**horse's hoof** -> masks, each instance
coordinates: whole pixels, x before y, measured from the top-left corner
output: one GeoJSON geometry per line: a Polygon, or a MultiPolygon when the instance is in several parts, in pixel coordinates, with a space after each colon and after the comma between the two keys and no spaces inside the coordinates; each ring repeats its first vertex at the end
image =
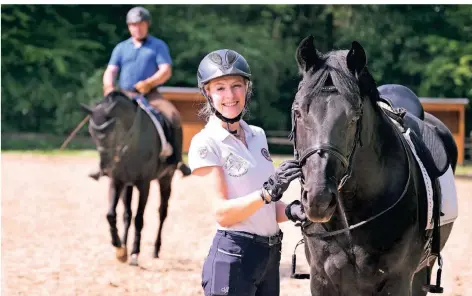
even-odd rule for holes
{"type": "Polygon", "coordinates": [[[125,247],[117,247],[116,250],[116,257],[119,261],[124,263],[125,262],[127,261],[127,248],[125,247]]]}
{"type": "Polygon", "coordinates": [[[159,258],[159,252],[157,251],[156,253],[156,250],[153,254],[154,259],[155,258],[159,258]]]}
{"type": "Polygon", "coordinates": [[[131,257],[129,264],[129,265],[134,266],[138,266],[138,254],[132,254],[131,257]]]}
{"type": "Polygon", "coordinates": [[[97,181],[98,181],[101,176],[101,173],[99,172],[91,172],[93,173],[89,173],[88,176],[93,179],[97,181]]]}

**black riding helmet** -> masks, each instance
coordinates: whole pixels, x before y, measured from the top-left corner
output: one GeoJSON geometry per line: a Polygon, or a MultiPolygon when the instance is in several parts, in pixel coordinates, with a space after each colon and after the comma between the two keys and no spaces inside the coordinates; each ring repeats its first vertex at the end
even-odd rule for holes
{"type": "Polygon", "coordinates": [[[127,24],[133,23],[137,23],[141,22],[146,21],[150,24],[151,24],[151,15],[149,11],[143,7],[134,7],[127,13],[126,20],[127,24]]]}
{"type": "MultiPolygon", "coordinates": [[[[227,49],[220,49],[212,52],[205,56],[200,63],[197,74],[198,87],[199,87],[202,93],[208,101],[215,115],[226,123],[233,123],[239,121],[242,116],[242,111],[239,115],[232,119],[224,117],[221,113],[216,110],[210,97],[206,93],[203,86],[215,78],[232,75],[239,75],[251,81],[251,72],[248,64],[245,58],[235,51],[227,49]]],[[[248,97],[246,94],[246,105],[248,102],[248,97]]]]}

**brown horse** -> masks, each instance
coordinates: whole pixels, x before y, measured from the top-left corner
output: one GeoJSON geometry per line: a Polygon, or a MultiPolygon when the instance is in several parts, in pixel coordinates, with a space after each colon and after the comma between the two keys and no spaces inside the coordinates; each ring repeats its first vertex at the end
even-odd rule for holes
{"type": "Polygon", "coordinates": [[[190,175],[190,170],[182,161],[182,131],[179,113],[171,103],[163,100],[159,111],[163,114],[168,131],[168,140],[173,144],[174,150],[172,155],[166,158],[160,156],[162,147],[159,135],[150,117],[140,108],[135,100],[131,100],[123,92],[115,91],[105,97],[93,107],[81,105],[84,110],[91,116],[89,123],[89,131],[96,144],[100,157],[100,169],[102,174],[110,177],[109,190],[110,207],[106,216],[110,226],[112,245],[116,247],[117,258],[122,262],[127,262],[127,238],[132,216],[131,204],[133,185],[139,190],[139,201],[135,221],[135,237],[131,255],[130,265],[137,265],[140,248],[141,232],[144,223],[143,216],[148,197],[151,181],[157,179],[159,183],[161,200],[159,209],[160,223],[154,250],[154,257],[158,257],[162,241],[161,237],[163,225],[167,215],[168,204],[171,191],[171,180],[176,169],[180,169],[184,175],[190,175]],[[124,210],[124,233],[120,240],[116,224],[116,208],[122,191],[124,210]]]}

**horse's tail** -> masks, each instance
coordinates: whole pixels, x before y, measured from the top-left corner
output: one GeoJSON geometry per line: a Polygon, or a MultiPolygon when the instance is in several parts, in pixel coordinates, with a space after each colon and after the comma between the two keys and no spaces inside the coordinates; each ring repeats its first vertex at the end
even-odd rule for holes
{"type": "Polygon", "coordinates": [[[184,176],[189,176],[191,173],[191,169],[183,162],[179,162],[177,168],[182,172],[184,176]]]}

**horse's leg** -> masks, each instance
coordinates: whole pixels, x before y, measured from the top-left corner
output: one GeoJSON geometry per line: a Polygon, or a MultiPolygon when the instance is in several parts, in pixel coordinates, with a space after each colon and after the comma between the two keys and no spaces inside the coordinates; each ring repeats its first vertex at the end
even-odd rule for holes
{"type": "Polygon", "coordinates": [[[122,183],[111,178],[109,185],[109,209],[106,216],[110,226],[110,232],[112,240],[112,245],[116,247],[116,258],[122,262],[126,261],[126,258],[123,258],[123,251],[121,248],[121,242],[119,237],[117,228],[116,223],[116,208],[119,200],[120,194],[123,188],[123,184],[122,183]]]}
{"type": "Polygon", "coordinates": [[[321,275],[320,275],[312,268],[311,272],[310,273],[310,287],[311,295],[314,296],[336,296],[341,295],[340,292],[329,284],[329,279],[321,275]]]}
{"type": "MultiPolygon", "coordinates": [[[[422,290],[423,287],[426,283],[426,273],[428,269],[424,268],[415,274],[412,283],[412,296],[425,296],[428,294],[422,290]]],[[[453,223],[449,223],[440,227],[440,246],[441,252],[444,247],[451,232],[452,231],[453,223]]],[[[437,271],[432,270],[431,278],[431,282],[429,284],[433,285],[436,283],[437,271]]],[[[436,258],[430,262],[431,266],[434,266],[437,261],[436,258]]]]}
{"type": "Polygon", "coordinates": [[[426,283],[427,268],[423,268],[423,269],[419,271],[415,274],[414,275],[412,283],[412,296],[426,296],[427,294],[424,290],[423,292],[423,287],[426,283]]]}
{"type": "Polygon", "coordinates": [[[147,202],[150,186],[150,181],[141,181],[136,184],[139,191],[139,201],[137,210],[135,218],[135,237],[133,247],[131,254],[131,258],[130,265],[138,266],[138,256],[140,252],[141,233],[144,223],[143,218],[144,212],[147,202]]]}
{"type": "Polygon", "coordinates": [[[131,222],[132,216],[132,212],[131,205],[133,189],[133,185],[125,186],[125,190],[123,194],[123,200],[124,210],[123,217],[124,227],[124,231],[122,239],[122,243],[121,254],[122,259],[121,259],[124,263],[127,259],[127,245],[128,233],[131,222]]]}
{"type": "Polygon", "coordinates": [[[160,199],[161,201],[159,209],[160,221],[157,237],[155,244],[154,253],[154,257],[158,259],[162,240],[161,238],[163,225],[168,213],[168,205],[171,192],[171,188],[172,174],[169,174],[159,179],[160,191],[160,199]]]}
{"type": "Polygon", "coordinates": [[[413,294],[411,293],[412,285],[411,287],[412,281],[410,275],[393,275],[389,278],[378,287],[377,293],[374,295],[383,296],[402,295],[406,296],[410,296],[413,294]]]}

